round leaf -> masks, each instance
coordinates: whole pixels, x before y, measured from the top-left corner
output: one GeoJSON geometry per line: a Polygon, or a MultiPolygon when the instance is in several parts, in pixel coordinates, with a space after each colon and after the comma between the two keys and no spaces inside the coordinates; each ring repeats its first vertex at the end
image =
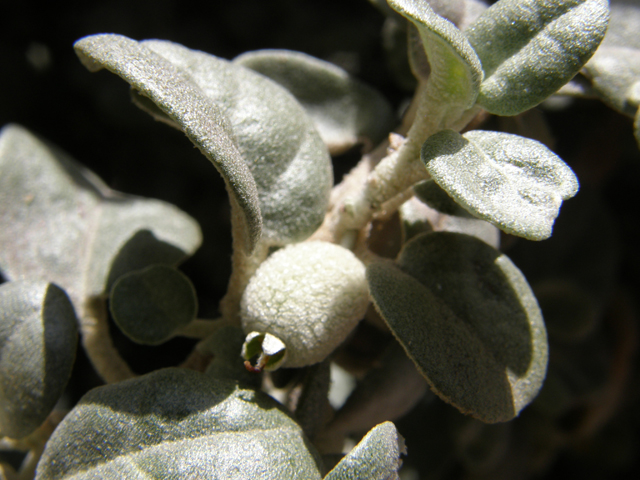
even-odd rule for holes
{"type": "Polygon", "coordinates": [[[142,270],[131,272],[119,278],[111,289],[110,309],[115,322],[126,335],[134,341],[142,344],[157,345],[169,340],[175,331],[194,320],[197,312],[197,301],[195,289],[187,277],[175,268],[163,265],[154,265],[142,270]]]}
{"type": "Polygon", "coordinates": [[[266,76],[281,85],[294,95],[310,116],[322,138],[332,154],[340,154],[366,138],[373,145],[377,145],[394,126],[395,117],[391,106],[383,96],[375,90],[353,78],[345,71],[333,64],[299,52],[284,50],[263,50],[244,54],[234,59],[234,63],[241,65],[266,76]]]}
{"type": "Polygon", "coordinates": [[[406,244],[398,259],[397,266],[390,263],[373,263],[366,270],[374,303],[400,342],[439,396],[462,411],[486,422],[507,421],[517,415],[538,393],[546,372],[548,350],[546,333],[539,307],[524,277],[506,256],[476,238],[462,234],[439,232],[419,236],[406,244]]]}
{"type": "Polygon", "coordinates": [[[2,405],[0,412],[0,436],[21,438],[30,434],[43,423],[61,396],[70,376],[75,357],[77,340],[77,322],[73,307],[65,292],[53,284],[41,282],[16,281],[0,284],[0,401],[2,405]]]}
{"type": "Polygon", "coordinates": [[[535,106],[568,82],[593,54],[604,37],[608,21],[608,0],[568,0],[564,1],[528,0],[500,0],[485,11],[465,32],[468,39],[481,61],[485,75],[478,97],[478,104],[490,112],[499,115],[516,115],[535,106]]]}
{"type": "Polygon", "coordinates": [[[38,466],[36,479],[146,479],[150,478],[247,479],[321,479],[318,460],[299,427],[282,409],[277,402],[261,392],[240,387],[234,382],[216,379],[190,370],[172,368],[157,371],[141,377],[95,389],[86,394],[55,431],[48,443],[38,466]]]}
{"type": "Polygon", "coordinates": [[[444,130],[430,137],[422,146],[421,157],[433,179],[456,201],[475,216],[490,222],[506,232],[533,240],[542,240],[549,237],[563,199],[573,197],[578,189],[578,181],[571,169],[558,157],[545,146],[537,141],[510,134],[475,130],[461,135],[451,130],[444,130]]]}

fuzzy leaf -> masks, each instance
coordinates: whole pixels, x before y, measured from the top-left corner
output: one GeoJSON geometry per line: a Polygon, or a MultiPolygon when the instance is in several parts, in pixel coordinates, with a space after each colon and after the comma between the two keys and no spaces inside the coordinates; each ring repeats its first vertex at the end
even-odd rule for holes
{"type": "Polygon", "coordinates": [[[621,47],[603,47],[599,48],[591,60],[584,67],[585,75],[591,79],[593,90],[608,104],[617,110],[630,116],[635,116],[640,102],[636,92],[640,85],[640,49],[621,47]]]}
{"type": "Polygon", "coordinates": [[[195,289],[187,277],[175,268],[164,265],[153,265],[144,269],[131,272],[120,277],[111,289],[110,308],[114,321],[126,335],[134,341],[142,344],[157,345],[169,340],[177,329],[187,325],[194,320],[197,312],[197,301],[195,289]]]}
{"type": "Polygon", "coordinates": [[[406,244],[395,265],[390,263],[375,263],[368,266],[367,276],[374,303],[400,342],[439,396],[462,411],[486,422],[500,422],[512,419],[535,397],[543,382],[547,364],[547,337],[542,317],[535,298],[522,274],[507,257],[478,239],[462,234],[439,232],[418,236],[406,244]]]}
{"type": "Polygon", "coordinates": [[[433,179],[456,201],[475,216],[490,222],[506,232],[533,240],[541,240],[549,238],[562,201],[575,195],[578,189],[578,181],[569,167],[544,145],[536,141],[515,135],[478,130],[467,132],[463,136],[451,130],[444,130],[430,137],[422,147],[421,157],[433,179]]]}
{"type": "Polygon", "coordinates": [[[182,130],[214,164],[225,179],[229,189],[242,210],[248,230],[248,249],[253,248],[261,234],[271,243],[285,243],[302,240],[314,232],[323,220],[333,179],[329,155],[313,124],[302,108],[286,90],[252,71],[222,59],[169,42],[154,40],[139,42],[117,35],[99,35],[82,39],[76,43],[76,50],[85,64],[93,70],[104,67],[120,76],[132,86],[136,104],[154,116],[182,130]]]}
{"type": "Polygon", "coordinates": [[[284,412],[278,403],[263,393],[238,386],[235,382],[220,380],[190,370],[171,368],[157,371],[141,377],[95,389],[86,394],[55,431],[48,443],[39,464],[36,479],[140,479],[157,478],[170,479],[187,478],[210,479],[321,479],[317,458],[298,425],[284,412]]]}
{"type": "Polygon", "coordinates": [[[428,95],[433,98],[437,98],[439,103],[447,104],[449,108],[456,108],[453,120],[457,119],[461,111],[471,107],[475,102],[483,76],[482,68],[479,59],[464,35],[449,21],[436,14],[427,3],[414,0],[389,0],[389,4],[397,11],[414,23],[420,34],[430,67],[428,95]]]}
{"type": "Polygon", "coordinates": [[[610,0],[610,21],[602,46],[610,47],[614,46],[640,49],[640,37],[637,32],[640,31],[640,2],[637,0],[610,0]]]}
{"type": "Polygon", "coordinates": [[[365,139],[372,145],[377,145],[394,126],[395,118],[390,104],[380,93],[352,77],[344,70],[333,64],[299,52],[284,50],[263,50],[242,54],[233,61],[238,64],[262,74],[286,88],[299,101],[314,122],[316,128],[332,154],[340,154],[365,139]]]}
{"type": "Polygon", "coordinates": [[[25,279],[50,281],[64,288],[73,302],[78,316],[82,318],[89,299],[102,296],[116,277],[132,270],[143,268],[152,263],[176,264],[195,251],[201,241],[201,233],[196,222],[175,207],[160,201],[128,196],[112,191],[91,172],[78,165],[61,151],[44,143],[21,127],[11,125],[4,128],[0,135],[0,255],[0,271],[9,280],[25,279]]]}
{"type": "Polygon", "coordinates": [[[43,423],[61,396],[70,376],[75,357],[77,340],[77,322],[73,307],[65,292],[56,286],[45,282],[14,281],[0,285],[0,401],[2,405],[0,412],[0,436],[19,438],[27,436],[43,423]]]}
{"type": "Polygon", "coordinates": [[[481,61],[485,75],[478,98],[478,104],[490,112],[499,115],[516,115],[537,105],[571,79],[594,53],[605,35],[608,21],[608,1],[602,0],[500,0],[485,11],[465,32],[468,39],[481,61]]]}
{"type": "Polygon", "coordinates": [[[399,479],[397,472],[401,465],[400,455],[406,453],[403,439],[397,431],[393,423],[385,422],[373,428],[324,478],[324,480],[345,480],[356,479],[379,480],[390,480],[399,479]]]}

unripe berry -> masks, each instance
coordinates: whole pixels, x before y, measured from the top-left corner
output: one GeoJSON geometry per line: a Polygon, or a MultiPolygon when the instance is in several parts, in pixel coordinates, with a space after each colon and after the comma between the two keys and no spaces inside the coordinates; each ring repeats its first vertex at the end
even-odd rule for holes
{"type": "Polygon", "coordinates": [[[292,367],[301,367],[322,361],[343,341],[363,316],[367,308],[369,297],[364,265],[351,251],[331,243],[315,241],[300,243],[286,247],[272,254],[258,269],[245,290],[241,304],[241,316],[243,328],[248,335],[242,354],[247,360],[261,354],[255,369],[273,370],[281,366],[292,367]],[[274,336],[284,344],[284,353],[273,348],[274,336]]]}

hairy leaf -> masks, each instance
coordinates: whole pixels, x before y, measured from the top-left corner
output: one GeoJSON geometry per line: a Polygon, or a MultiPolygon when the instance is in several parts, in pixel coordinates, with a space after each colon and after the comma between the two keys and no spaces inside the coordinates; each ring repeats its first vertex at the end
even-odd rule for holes
{"type": "Polygon", "coordinates": [[[547,363],[547,337],[541,314],[535,298],[522,274],[507,257],[478,239],[462,234],[439,232],[418,236],[406,244],[395,265],[390,263],[372,263],[367,269],[367,276],[374,303],[400,342],[439,396],[462,411],[486,422],[506,421],[517,415],[538,393],[545,375],[547,363]]]}
{"type": "Polygon", "coordinates": [[[19,438],[29,435],[45,420],[62,394],[70,375],[75,358],[77,339],[77,322],[73,307],[65,292],[53,284],[42,282],[14,281],[0,285],[0,401],[2,405],[0,412],[0,436],[19,438]]]}
{"type": "Polygon", "coordinates": [[[365,139],[372,145],[377,145],[394,126],[394,115],[390,104],[380,93],[352,77],[344,70],[333,64],[299,52],[284,50],[261,50],[240,55],[233,62],[264,75],[281,85],[294,95],[310,116],[322,138],[332,154],[340,154],[365,139]]]}
{"type": "Polygon", "coordinates": [[[191,50],[174,43],[155,40],[139,42],[117,35],[99,35],[82,39],[76,43],[76,50],[87,67],[93,70],[105,67],[132,85],[135,103],[156,117],[182,130],[213,163],[223,176],[233,197],[241,207],[248,231],[248,248],[253,248],[261,234],[271,243],[285,243],[304,239],[316,230],[324,218],[332,181],[330,157],[312,122],[294,98],[280,86],[248,69],[205,53],[191,50]]]}
{"type": "Polygon", "coordinates": [[[111,288],[110,308],[114,321],[126,335],[134,341],[143,344],[158,345],[170,339],[176,330],[187,325],[195,319],[197,311],[197,301],[195,289],[187,277],[175,268],[164,265],[153,265],[144,269],[131,272],[120,277],[111,288]]]}
{"type": "Polygon", "coordinates": [[[116,277],[131,270],[143,268],[153,263],[176,264],[195,251],[201,241],[201,233],[195,221],[172,205],[159,201],[124,195],[111,190],[92,173],[80,166],[61,151],[44,143],[21,127],[11,125],[4,128],[0,136],[0,267],[3,275],[10,280],[26,279],[50,281],[64,288],[72,300],[79,317],[83,316],[89,299],[102,296],[116,277]]]}
{"type": "Polygon", "coordinates": [[[444,130],[430,137],[422,147],[421,157],[433,179],[462,206],[474,215],[494,224],[506,232],[533,240],[542,240],[550,237],[553,224],[563,200],[574,196],[578,189],[578,181],[569,167],[545,146],[537,141],[510,134],[476,130],[461,135],[451,130],[444,130]]]}
{"type": "Polygon", "coordinates": [[[429,88],[427,95],[450,108],[456,109],[455,116],[452,120],[456,120],[461,111],[471,107],[475,103],[483,77],[480,61],[464,35],[449,21],[436,14],[427,3],[414,0],[389,0],[389,5],[414,23],[420,34],[430,67],[429,88]]]}
{"type": "Polygon", "coordinates": [[[157,371],[138,378],[95,389],[86,394],[55,431],[48,443],[38,466],[36,479],[146,479],[151,478],[174,479],[194,478],[203,479],[320,479],[319,465],[316,454],[299,427],[277,402],[261,392],[240,387],[234,382],[216,379],[190,370],[171,368],[157,371]]]}
{"type": "Polygon", "coordinates": [[[637,0],[609,0],[610,8],[610,21],[602,46],[610,47],[614,46],[640,49],[640,37],[638,34],[640,27],[640,2],[637,0]]]}
{"type": "Polygon", "coordinates": [[[621,47],[600,47],[591,60],[584,67],[585,75],[591,79],[594,91],[608,104],[617,110],[630,116],[635,116],[640,103],[640,99],[636,93],[640,87],[640,49],[621,47]]]}
{"type": "Polygon", "coordinates": [[[485,76],[480,88],[478,104],[490,112],[499,115],[515,115],[533,107],[553,93],[570,80],[593,54],[604,37],[608,21],[608,0],[501,0],[486,10],[465,32],[468,39],[481,61],[485,76]]]}
{"type": "Polygon", "coordinates": [[[379,480],[395,480],[399,479],[397,472],[401,465],[400,455],[406,452],[403,439],[397,431],[393,423],[385,422],[375,427],[325,476],[323,480],[345,480],[356,479],[379,480]]]}

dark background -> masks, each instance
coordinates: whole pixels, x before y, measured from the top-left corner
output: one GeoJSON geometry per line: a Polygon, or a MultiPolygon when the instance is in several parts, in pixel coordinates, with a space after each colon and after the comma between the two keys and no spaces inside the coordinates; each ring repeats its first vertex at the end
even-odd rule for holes
{"type": "MultiPolygon", "coordinates": [[[[18,123],[61,147],[97,173],[112,189],[165,200],[179,206],[198,220],[204,233],[204,246],[183,267],[198,290],[201,318],[214,318],[230,272],[230,237],[227,199],[224,184],[213,167],[181,133],[155,121],[130,103],[127,84],[108,72],[89,73],[79,62],[71,47],[78,38],[95,33],[119,33],[138,40],[150,38],[166,39],[228,59],[246,51],[272,47],[297,50],[334,62],[384,93],[398,109],[410,94],[395,84],[385,67],[381,34],[383,16],[365,0],[252,0],[196,2],[169,0],[100,2],[2,2],[0,10],[0,125],[18,123]]],[[[582,191],[564,206],[553,239],[538,244],[505,237],[504,248],[532,283],[566,275],[581,278],[607,305],[604,316],[625,307],[632,327],[628,337],[636,343],[640,263],[636,239],[640,237],[637,186],[640,175],[640,156],[632,135],[632,122],[598,102],[584,100],[560,110],[545,110],[543,114],[555,142],[554,149],[578,173],[582,191]]],[[[639,424],[635,343],[626,364],[627,374],[617,412],[608,424],[614,435],[566,451],[546,471],[546,479],[558,475],[579,475],[588,478],[623,478],[630,475],[637,461],[638,437],[622,426],[639,424]],[[619,455],[617,460],[597,456],[608,448],[619,455]]],[[[115,342],[139,373],[178,362],[194,343],[176,339],[159,348],[134,346],[114,329],[115,342]]],[[[426,436],[445,443],[447,435],[437,430],[427,432],[420,407],[399,425],[409,444],[409,463],[423,468],[422,460],[430,459],[420,438],[426,436]]],[[[71,390],[76,397],[98,382],[80,352],[71,390]]],[[[336,159],[335,167],[337,178],[359,158],[357,150],[336,159]]],[[[490,128],[504,128],[504,124],[493,118],[490,128]]],[[[611,353],[617,348],[615,338],[609,342],[611,353]]],[[[573,417],[563,419],[570,428],[573,417]]],[[[604,335],[616,336],[605,328],[604,335]]],[[[452,474],[464,476],[459,469],[452,474]]]]}

